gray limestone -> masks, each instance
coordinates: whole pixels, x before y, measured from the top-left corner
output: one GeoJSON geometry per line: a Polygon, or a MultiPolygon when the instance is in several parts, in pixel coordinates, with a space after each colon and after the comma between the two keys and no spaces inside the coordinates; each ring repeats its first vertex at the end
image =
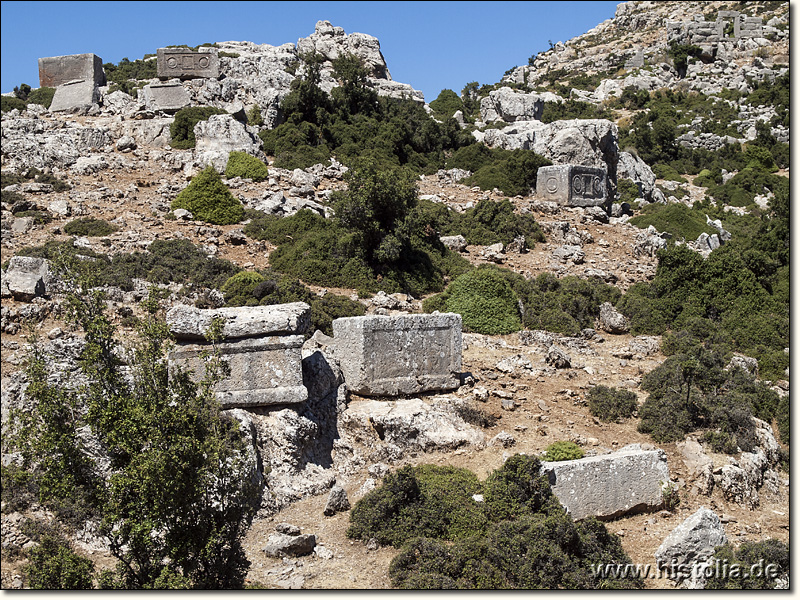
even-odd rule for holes
{"type": "Polygon", "coordinates": [[[453,313],[424,315],[372,316],[340,318],[333,321],[336,357],[340,362],[348,389],[360,395],[371,396],[399,396],[431,391],[453,390],[460,386],[462,340],[461,335],[461,316],[453,313]]]}
{"type": "Polygon", "coordinates": [[[49,269],[49,263],[46,259],[40,258],[20,256],[15,256],[10,259],[9,265],[4,277],[4,285],[15,299],[29,302],[35,297],[48,295],[52,291],[53,279],[49,269]]]}
{"type": "Polygon", "coordinates": [[[100,97],[98,89],[95,83],[89,79],[81,79],[68,82],[56,88],[49,110],[52,112],[82,110],[88,110],[94,104],[98,102],[100,97]]]}
{"type": "Polygon", "coordinates": [[[106,81],[102,59],[93,53],[38,58],[40,87],[57,87],[76,80],[85,80],[91,82],[96,86],[105,85],[106,81]]]}
{"type": "Polygon", "coordinates": [[[714,512],[704,507],[702,507],[671,532],[656,551],[655,557],[658,562],[672,578],[683,579],[689,576],[694,565],[700,565],[710,558],[717,546],[727,544],[727,537],[719,518],[714,512]],[[677,568],[669,568],[674,564],[677,568]]]}
{"type": "Polygon", "coordinates": [[[644,451],[633,445],[614,453],[575,460],[543,463],[542,470],[548,475],[552,491],[574,519],[579,520],[592,516],[602,519],[615,518],[631,512],[656,509],[663,504],[662,488],[670,480],[666,455],[662,450],[644,451]]]}
{"type": "Polygon", "coordinates": [[[601,168],[573,165],[567,165],[544,166],[538,169],[536,193],[537,197],[546,201],[555,201],[562,205],[576,207],[599,206],[605,203],[607,195],[606,171],[601,168]]]}
{"type": "Polygon", "coordinates": [[[179,339],[179,346],[169,355],[170,362],[193,372],[195,378],[202,378],[205,372],[206,354],[213,349],[210,344],[200,340],[215,319],[223,319],[222,334],[223,340],[214,346],[231,370],[228,376],[215,385],[215,394],[224,409],[302,403],[308,398],[308,392],[303,383],[302,358],[303,332],[308,328],[310,307],[302,302],[283,305],[212,309],[198,309],[182,305],[174,307],[167,313],[167,322],[172,332],[179,339]]]}
{"type": "Polygon", "coordinates": [[[143,97],[145,105],[148,110],[159,111],[169,113],[174,113],[190,104],[190,99],[189,95],[181,84],[177,83],[167,83],[165,84],[152,84],[148,85],[143,88],[143,97]]]}
{"type": "Polygon", "coordinates": [[[158,48],[157,53],[157,74],[159,78],[178,78],[187,79],[210,78],[219,79],[219,60],[217,48],[201,48],[197,53],[185,48],[158,48]]]}

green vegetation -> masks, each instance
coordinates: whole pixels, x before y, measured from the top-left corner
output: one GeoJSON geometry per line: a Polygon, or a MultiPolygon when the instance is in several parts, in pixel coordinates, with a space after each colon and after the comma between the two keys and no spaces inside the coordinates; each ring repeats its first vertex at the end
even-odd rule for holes
{"type": "Polygon", "coordinates": [[[195,219],[218,225],[235,224],[244,219],[244,209],[240,201],[234,197],[213,166],[209,165],[200,173],[193,177],[188,186],[178,194],[171,204],[172,210],[182,208],[190,211],[195,219]]]}
{"type": "Polygon", "coordinates": [[[731,566],[727,573],[715,574],[707,580],[705,589],[718,590],[744,589],[753,590],[761,590],[774,589],[776,583],[775,578],[788,578],[790,566],[789,549],[786,544],[778,540],[770,538],[759,542],[745,541],[736,549],[730,543],[717,547],[711,559],[731,566]],[[767,572],[767,565],[774,565],[772,573],[767,572]],[[732,572],[735,564],[737,572],[732,572]]]}
{"type": "Polygon", "coordinates": [[[637,184],[631,180],[626,178],[622,178],[618,180],[617,186],[617,190],[619,194],[619,203],[633,203],[637,198],[641,197],[641,193],[637,184]]]}
{"type": "Polygon", "coordinates": [[[261,272],[241,271],[229,279],[221,288],[226,300],[226,306],[244,306],[269,305],[296,302],[306,302],[311,308],[311,325],[308,335],[312,335],[317,329],[332,337],[332,321],[336,318],[365,315],[365,306],[346,297],[329,293],[321,297],[314,294],[295,278],[268,271],[261,272]]]}
{"type": "Polygon", "coordinates": [[[789,395],[781,397],[776,410],[776,416],[780,441],[783,443],[788,445],[790,442],[790,427],[791,423],[790,418],[790,404],[789,395]]]}
{"type": "Polygon", "coordinates": [[[630,391],[599,385],[590,389],[586,396],[588,403],[590,414],[605,422],[615,422],[632,417],[638,406],[637,397],[635,393],[630,391]]]}
{"type": "Polygon", "coordinates": [[[21,111],[25,110],[28,104],[38,104],[43,106],[49,108],[55,92],[55,88],[47,87],[43,87],[31,90],[31,86],[23,83],[19,86],[14,88],[14,96],[4,96],[0,97],[1,111],[6,112],[15,108],[21,111]]]}
{"type": "Polygon", "coordinates": [[[449,89],[443,89],[435,100],[431,101],[429,105],[436,119],[443,121],[453,116],[460,109],[463,113],[465,109],[464,104],[460,97],[453,91],[449,89]]]}
{"type": "MultiPolygon", "coordinates": [[[[99,521],[100,532],[110,540],[110,552],[118,561],[116,569],[100,573],[100,587],[111,589],[215,588],[241,587],[248,564],[240,542],[258,506],[259,489],[246,474],[250,468],[245,442],[235,421],[221,414],[212,386],[224,376],[225,366],[213,352],[209,354],[206,372],[193,377],[167,364],[168,330],[153,295],[143,305],[149,315],[138,330],[140,335],[124,362],[119,354],[115,329],[105,312],[107,302],[103,293],[76,282],[67,299],[68,320],[83,330],[86,342],[78,365],[88,384],[76,388],[49,383],[43,353],[35,342],[28,362],[26,398],[37,410],[13,411],[10,420],[11,435],[3,436],[3,451],[20,450],[24,469],[36,483],[39,503],[59,514],[65,502],[81,515],[79,522],[90,516],[99,521]],[[98,440],[111,461],[106,475],[100,462],[85,447],[83,428],[98,440]]],[[[87,581],[88,566],[67,552],[45,546],[35,568],[42,585],[63,584],[66,576],[83,586],[87,581]]]]}
{"type": "MultiPolygon", "coordinates": [[[[633,334],[662,334],[669,329],[676,333],[685,330],[700,340],[710,336],[738,351],[758,359],[761,376],[767,379],[779,379],[788,365],[788,358],[783,351],[789,341],[789,194],[779,189],[770,203],[770,215],[735,219],[727,213],[719,213],[734,237],[706,259],[686,247],[678,246],[661,251],[655,277],[652,281],[633,285],[617,305],[617,309],[630,318],[633,334]]],[[[716,217],[715,213],[709,209],[709,216],[716,217]]]]}
{"type": "Polygon", "coordinates": [[[95,237],[100,237],[109,235],[119,229],[105,220],[92,217],[82,217],[71,221],[64,225],[63,232],[69,235],[95,237]]]}
{"type": "Polygon", "coordinates": [[[518,150],[491,149],[482,144],[475,144],[459,147],[447,161],[446,167],[463,169],[471,171],[473,175],[462,181],[466,185],[477,186],[484,190],[500,189],[503,193],[510,196],[521,195],[529,195],[531,190],[536,187],[536,178],[539,167],[551,165],[551,161],[529,150],[517,149],[518,150]]]}
{"type": "Polygon", "coordinates": [[[225,172],[226,178],[240,177],[253,180],[255,182],[266,181],[269,177],[269,172],[266,164],[258,158],[244,152],[236,151],[230,152],[225,172]]]}
{"type": "Polygon", "coordinates": [[[697,344],[687,340],[661,365],[644,376],[641,386],[650,395],[639,411],[641,418],[638,431],[651,434],[655,441],[665,443],[682,440],[687,434],[702,428],[707,434],[705,438],[717,452],[737,453],[739,448],[744,451],[751,451],[758,445],[752,415],[771,423],[780,401],[776,393],[741,369],[724,370],[728,355],[722,346],[715,346],[711,343],[697,344]]]}
{"type": "Polygon", "coordinates": [[[685,77],[688,64],[689,57],[699,57],[703,50],[699,46],[686,44],[679,44],[672,42],[669,47],[668,54],[673,60],[674,67],[678,72],[680,77],[685,77]]]}
{"type": "Polygon", "coordinates": [[[261,113],[261,109],[258,104],[254,104],[246,113],[247,119],[247,123],[252,126],[261,127],[265,124],[261,113]]]}
{"type": "Polygon", "coordinates": [[[31,91],[27,98],[27,102],[41,105],[48,109],[52,102],[55,92],[55,88],[49,87],[41,87],[31,91]]]}
{"type": "Polygon", "coordinates": [[[39,541],[39,545],[29,550],[28,555],[29,562],[25,566],[23,570],[28,580],[29,588],[39,590],[49,590],[60,589],[64,590],[93,589],[92,577],[94,570],[94,566],[91,560],[78,555],[65,540],[52,536],[45,536],[39,541]]]}
{"type": "Polygon", "coordinates": [[[72,189],[69,184],[50,173],[43,172],[38,169],[32,167],[23,172],[7,172],[3,173],[0,187],[4,188],[10,185],[34,181],[38,183],[53,185],[53,192],[62,192],[72,189]]]}
{"type": "Polygon", "coordinates": [[[515,454],[482,483],[471,473],[463,469],[430,465],[408,466],[386,476],[382,486],[369,493],[353,507],[348,536],[364,540],[372,539],[401,548],[390,565],[389,574],[395,587],[405,589],[586,589],[611,587],[642,588],[641,580],[604,580],[593,576],[589,565],[594,562],[628,560],[618,540],[593,518],[575,524],[552,494],[546,477],[540,473],[539,459],[515,454]],[[483,494],[485,502],[475,502],[473,494],[483,494]]]}
{"type": "Polygon", "coordinates": [[[614,120],[616,116],[614,112],[603,105],[597,105],[587,102],[569,99],[561,103],[555,102],[545,102],[541,120],[544,123],[549,123],[560,120],[577,119],[607,119],[614,120]]]}
{"type": "Polygon", "coordinates": [[[367,70],[355,56],[345,55],[333,60],[334,74],[339,84],[329,96],[319,88],[321,57],[317,55],[301,56],[305,66],[304,77],[293,80],[291,91],[280,106],[287,121],[273,129],[260,131],[265,153],[275,157],[274,166],[282,168],[304,168],[320,162],[326,163],[332,155],[348,166],[356,159],[370,159],[382,168],[405,166],[417,173],[433,173],[444,166],[445,152],[476,142],[451,118],[440,124],[427,114],[421,104],[410,99],[394,99],[379,96],[367,83],[367,70]]]}
{"type": "Polygon", "coordinates": [[[104,63],[103,67],[110,92],[121,91],[136,97],[136,89],[144,85],[145,80],[150,80],[157,77],[157,62],[154,55],[148,54],[144,58],[131,61],[126,57],[124,58],[116,65],[112,63],[104,63]]]}
{"type": "Polygon", "coordinates": [[[24,111],[28,105],[25,101],[15,97],[8,96],[2,95],[4,96],[0,96],[0,112],[7,112],[16,109],[20,111],[24,111]]]}
{"type": "Polygon", "coordinates": [[[584,457],[584,452],[582,448],[573,442],[569,441],[559,441],[548,445],[542,458],[542,460],[550,462],[559,461],[563,461],[579,459],[584,457]]]}
{"type": "Polygon", "coordinates": [[[196,144],[194,129],[195,125],[201,121],[207,120],[210,116],[220,114],[226,114],[224,110],[213,107],[186,107],[181,109],[176,113],[173,121],[170,126],[171,147],[175,149],[187,149],[194,148],[196,144]]]}
{"type": "Polygon", "coordinates": [[[663,204],[652,203],[644,206],[629,223],[646,230],[651,224],[660,232],[667,232],[675,238],[690,241],[696,240],[701,233],[714,234],[718,231],[706,223],[706,215],[700,209],[696,210],[681,203],[663,204]]]}

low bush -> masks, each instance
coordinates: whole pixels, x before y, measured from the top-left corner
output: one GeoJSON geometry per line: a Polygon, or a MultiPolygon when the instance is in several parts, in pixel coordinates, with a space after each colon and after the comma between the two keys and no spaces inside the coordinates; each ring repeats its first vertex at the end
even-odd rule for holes
{"type": "Polygon", "coordinates": [[[619,196],[619,202],[622,203],[626,202],[630,204],[642,195],[637,184],[631,180],[626,178],[622,178],[618,180],[617,189],[619,196]]]}
{"type": "Polygon", "coordinates": [[[460,313],[465,330],[488,335],[500,335],[518,331],[521,327],[518,305],[518,299],[507,279],[496,268],[478,268],[460,276],[450,284],[440,298],[428,298],[423,304],[423,310],[431,311],[443,305],[448,312],[460,313]]]}
{"type": "Polygon", "coordinates": [[[469,424],[484,428],[491,428],[497,423],[498,417],[472,405],[467,403],[456,404],[455,410],[456,414],[469,424]]]}
{"type": "Polygon", "coordinates": [[[266,181],[269,177],[269,173],[267,165],[258,158],[244,152],[236,151],[232,151],[229,155],[225,173],[226,178],[240,177],[253,180],[255,182],[266,181]]]}
{"type": "Polygon", "coordinates": [[[27,102],[41,105],[48,109],[52,102],[56,88],[48,87],[41,87],[31,91],[28,96],[27,102]]]}
{"type": "Polygon", "coordinates": [[[599,385],[590,389],[587,395],[587,399],[590,413],[605,422],[614,422],[629,418],[633,415],[638,406],[637,397],[635,393],[630,391],[599,385]]]}
{"type": "Polygon", "coordinates": [[[788,445],[790,442],[790,407],[789,394],[781,398],[777,406],[776,415],[779,437],[781,442],[788,445]]]}
{"type": "Polygon", "coordinates": [[[176,114],[170,128],[171,139],[170,144],[174,149],[187,149],[194,148],[196,144],[194,129],[195,125],[201,121],[207,120],[210,116],[220,114],[226,114],[224,110],[213,107],[200,107],[194,106],[180,109],[176,114]]]}
{"type": "Polygon", "coordinates": [[[7,112],[16,109],[20,111],[24,111],[28,105],[24,100],[14,97],[4,95],[0,97],[0,112],[7,112]]]}
{"type": "Polygon", "coordinates": [[[52,222],[53,218],[50,213],[46,211],[36,210],[25,210],[18,212],[14,213],[14,217],[33,217],[35,225],[45,225],[52,222]]]}
{"type": "MultiPolygon", "coordinates": [[[[521,195],[527,197],[536,186],[536,180],[539,167],[552,165],[550,160],[529,150],[519,149],[513,150],[491,149],[491,161],[481,166],[469,177],[461,182],[465,184],[477,186],[484,190],[500,189],[504,194],[511,196],[521,195]]],[[[447,163],[448,168],[464,168],[457,151],[447,163]]]]}
{"type": "Polygon", "coordinates": [[[745,541],[736,549],[730,543],[717,547],[712,557],[712,565],[718,562],[729,567],[725,573],[714,573],[707,581],[705,589],[718,590],[744,589],[753,590],[775,589],[776,579],[788,577],[790,565],[789,549],[786,544],[778,540],[770,538],[759,542],[745,541]]]}
{"type": "Polygon", "coordinates": [[[671,234],[674,238],[694,241],[701,233],[714,234],[718,231],[706,223],[705,215],[688,207],[682,203],[677,203],[665,205],[653,203],[645,206],[629,222],[639,228],[646,229],[652,224],[659,232],[665,232],[671,234]]]}
{"type": "Polygon", "coordinates": [[[65,590],[84,589],[92,589],[94,566],[91,560],[80,556],[73,551],[66,541],[47,535],[40,540],[39,545],[29,550],[28,555],[29,561],[23,569],[31,589],[46,590],[61,589],[65,590]]]}
{"type": "Polygon", "coordinates": [[[542,458],[542,460],[549,462],[573,460],[583,458],[585,453],[582,448],[575,443],[570,441],[559,441],[548,445],[542,458]]]}
{"type": "Polygon", "coordinates": [[[104,220],[92,217],[82,217],[71,221],[64,225],[63,229],[64,233],[77,236],[98,237],[106,236],[117,231],[118,228],[104,220]]]}
{"type": "Polygon", "coordinates": [[[220,225],[234,224],[240,222],[244,217],[244,209],[240,201],[235,198],[212,165],[208,165],[201,173],[194,176],[188,186],[178,194],[171,204],[172,210],[182,208],[190,211],[195,218],[210,223],[220,225]]]}
{"type": "Polygon", "coordinates": [[[475,245],[488,245],[501,242],[505,245],[511,243],[517,236],[524,236],[527,244],[532,247],[538,242],[543,242],[546,238],[532,214],[515,214],[513,206],[509,200],[494,201],[484,198],[458,218],[448,235],[460,233],[466,238],[468,244],[475,245]]]}

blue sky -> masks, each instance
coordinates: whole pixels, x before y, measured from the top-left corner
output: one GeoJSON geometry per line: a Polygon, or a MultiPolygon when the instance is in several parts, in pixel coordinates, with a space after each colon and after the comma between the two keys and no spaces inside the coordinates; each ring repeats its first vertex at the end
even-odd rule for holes
{"type": "Polygon", "coordinates": [[[549,48],[549,42],[565,41],[614,16],[616,1],[454,2],[234,2],[59,2],[2,1],[0,27],[1,92],[9,92],[22,82],[38,88],[38,57],[95,52],[105,62],[117,63],[124,57],[134,60],[165,45],[229,41],[233,40],[280,45],[312,34],[317,20],[326,20],[350,33],[359,32],[377,36],[393,79],[423,91],[429,103],[446,87],[459,93],[467,82],[496,83],[507,69],[526,63],[529,56],[549,48]]]}

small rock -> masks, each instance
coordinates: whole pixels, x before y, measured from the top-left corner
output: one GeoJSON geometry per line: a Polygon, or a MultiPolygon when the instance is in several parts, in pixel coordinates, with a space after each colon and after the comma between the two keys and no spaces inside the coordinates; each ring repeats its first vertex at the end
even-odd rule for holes
{"type": "Polygon", "coordinates": [[[335,485],[331,490],[324,511],[324,516],[331,516],[338,512],[341,512],[349,510],[351,505],[348,499],[346,491],[340,485],[335,485]]]}
{"type": "Polygon", "coordinates": [[[280,523],[276,525],[275,530],[280,533],[287,535],[295,536],[300,534],[301,532],[300,528],[294,525],[287,523],[280,523]]]}

